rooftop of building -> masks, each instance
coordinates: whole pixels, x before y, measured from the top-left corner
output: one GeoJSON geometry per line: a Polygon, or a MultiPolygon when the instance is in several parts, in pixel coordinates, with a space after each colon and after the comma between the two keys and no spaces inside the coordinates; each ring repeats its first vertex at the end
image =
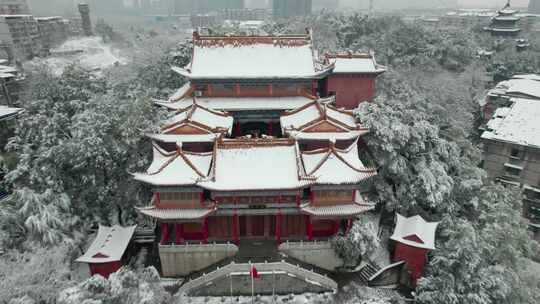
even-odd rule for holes
{"type": "Polygon", "coordinates": [[[377,174],[375,169],[367,168],[361,162],[358,155],[357,142],[353,143],[348,149],[342,150],[336,148],[332,145],[328,148],[305,152],[300,152],[297,141],[291,138],[275,138],[271,137],[253,138],[247,136],[242,138],[231,139],[217,138],[214,144],[214,151],[209,153],[196,153],[184,151],[180,145],[177,151],[167,152],[154,143],[154,159],[147,172],[134,174],[136,180],[153,185],[170,186],[199,186],[206,189],[218,191],[277,190],[298,189],[315,184],[333,185],[344,184],[357,184],[372,177],[377,174]]]}
{"type": "Polygon", "coordinates": [[[386,72],[386,67],[378,64],[377,63],[373,54],[374,53],[358,53],[346,52],[348,53],[326,54],[325,56],[327,63],[335,65],[332,73],[337,74],[366,73],[364,74],[380,74],[386,72]]]}
{"type": "Polygon", "coordinates": [[[499,96],[518,97],[522,97],[536,99],[540,99],[540,81],[534,79],[540,76],[532,74],[526,75],[519,75],[512,79],[500,82],[492,89],[488,93],[489,96],[499,96]]]}
{"type": "Polygon", "coordinates": [[[413,247],[432,250],[435,249],[435,234],[438,223],[436,222],[428,222],[418,215],[410,217],[405,217],[397,213],[397,219],[395,228],[391,239],[396,241],[413,247]]]}
{"type": "Polygon", "coordinates": [[[19,108],[9,107],[1,105],[0,106],[0,120],[7,119],[13,117],[17,115],[23,111],[23,109],[19,108]]]}
{"type": "Polygon", "coordinates": [[[319,77],[331,68],[318,61],[314,52],[310,33],[302,35],[267,36],[235,36],[213,35],[201,35],[196,31],[193,36],[193,42],[194,48],[192,62],[185,67],[174,69],[180,74],[191,79],[311,79],[319,77]]]}
{"type": "Polygon", "coordinates": [[[540,117],[540,101],[527,99],[514,98],[510,107],[497,108],[492,118],[487,125],[487,130],[480,136],[485,140],[492,140],[510,143],[518,145],[531,147],[540,148],[540,125],[537,118],[540,117]]]}

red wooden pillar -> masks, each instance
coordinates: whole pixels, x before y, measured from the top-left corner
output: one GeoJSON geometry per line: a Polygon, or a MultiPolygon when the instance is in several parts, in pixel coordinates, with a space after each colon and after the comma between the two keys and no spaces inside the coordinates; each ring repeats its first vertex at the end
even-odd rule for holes
{"type": "Polygon", "coordinates": [[[314,79],[312,82],[312,92],[311,92],[313,96],[317,96],[317,83],[314,79]]]}
{"type": "Polygon", "coordinates": [[[333,227],[333,235],[337,234],[339,230],[340,224],[340,220],[334,220],[333,227]]]}
{"type": "Polygon", "coordinates": [[[238,137],[242,135],[241,125],[240,122],[236,122],[234,127],[235,131],[234,130],[235,136],[237,136],[238,137]]]}
{"type": "Polygon", "coordinates": [[[297,194],[296,197],[296,201],[297,207],[300,207],[301,202],[301,198],[300,194],[297,194]]]}
{"type": "Polygon", "coordinates": [[[350,231],[353,225],[353,219],[348,219],[347,228],[345,234],[348,234],[350,231]]]}
{"type": "Polygon", "coordinates": [[[278,243],[279,244],[281,243],[281,239],[282,221],[282,215],[280,209],[276,217],[276,230],[275,232],[276,236],[276,240],[278,243]]]}
{"type": "Polygon", "coordinates": [[[169,241],[169,233],[168,224],[166,223],[161,223],[161,239],[160,244],[162,245],[166,245],[169,241]]]}
{"type": "Polygon", "coordinates": [[[311,204],[313,204],[315,197],[314,191],[312,190],[311,189],[309,197],[310,203],[311,204]]]}
{"type": "Polygon", "coordinates": [[[357,190],[353,190],[353,196],[352,194],[353,200],[354,203],[356,200],[356,194],[357,190]]]}
{"type": "Polygon", "coordinates": [[[155,193],[156,205],[157,206],[159,207],[160,205],[160,194],[161,193],[157,192],[155,193]]]}
{"type": "Polygon", "coordinates": [[[180,223],[176,223],[174,224],[175,232],[175,244],[182,244],[184,240],[183,239],[183,225],[180,223]]]}
{"type": "Polygon", "coordinates": [[[234,211],[233,222],[233,236],[235,244],[239,245],[239,220],[236,208],[234,211]]]}
{"type": "Polygon", "coordinates": [[[200,194],[200,203],[201,207],[204,207],[204,194],[202,191],[200,194]]]}
{"type": "Polygon", "coordinates": [[[208,225],[208,217],[205,217],[203,220],[203,239],[204,243],[207,243],[208,241],[209,232],[208,225]]]}
{"type": "Polygon", "coordinates": [[[268,131],[267,131],[269,136],[273,136],[273,123],[271,120],[268,124],[268,131]]]}
{"type": "Polygon", "coordinates": [[[308,239],[309,241],[313,240],[313,229],[312,225],[311,216],[307,216],[306,220],[307,228],[307,233],[308,239]]]}

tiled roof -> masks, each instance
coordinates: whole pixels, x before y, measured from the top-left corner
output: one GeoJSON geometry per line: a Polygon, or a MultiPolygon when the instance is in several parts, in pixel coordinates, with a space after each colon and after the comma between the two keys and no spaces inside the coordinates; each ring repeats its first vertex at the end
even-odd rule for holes
{"type": "Polygon", "coordinates": [[[152,207],[137,208],[137,211],[141,213],[150,217],[162,220],[194,220],[203,218],[213,213],[216,209],[215,207],[209,209],[205,208],[191,209],[168,209],[161,209],[151,206],[152,207]]]}
{"type": "Polygon", "coordinates": [[[79,257],[75,262],[94,263],[103,263],[120,261],[134,233],[136,226],[124,227],[116,225],[111,227],[102,226],[100,224],[96,238],[94,240],[83,256],[79,257]]]}

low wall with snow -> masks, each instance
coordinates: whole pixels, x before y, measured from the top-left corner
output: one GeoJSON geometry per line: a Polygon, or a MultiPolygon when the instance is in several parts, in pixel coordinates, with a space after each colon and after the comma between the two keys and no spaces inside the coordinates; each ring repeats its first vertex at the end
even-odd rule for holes
{"type": "Polygon", "coordinates": [[[339,268],[344,266],[344,262],[337,254],[331,245],[331,243],[327,241],[318,241],[308,242],[300,241],[298,242],[288,242],[282,243],[279,247],[279,251],[293,258],[329,271],[335,271],[339,268]]]}
{"type": "Polygon", "coordinates": [[[175,277],[184,276],[196,271],[201,270],[208,267],[229,257],[235,256],[238,251],[238,247],[233,244],[205,244],[195,245],[190,244],[188,245],[159,245],[159,253],[161,262],[163,277],[175,277]]]}

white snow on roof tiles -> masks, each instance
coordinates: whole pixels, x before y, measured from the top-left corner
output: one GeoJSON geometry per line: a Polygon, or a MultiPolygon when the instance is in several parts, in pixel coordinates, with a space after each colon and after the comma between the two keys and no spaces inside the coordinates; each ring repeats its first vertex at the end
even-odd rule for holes
{"type": "MultiPolygon", "coordinates": [[[[201,177],[197,172],[178,152],[174,152],[163,155],[158,148],[154,146],[154,160],[146,173],[135,173],[134,178],[139,181],[154,185],[170,186],[189,185],[195,185],[197,181],[201,177]]],[[[185,157],[203,176],[207,175],[211,164],[212,156],[210,153],[192,153],[182,152],[185,157]]]]}
{"type": "Polygon", "coordinates": [[[19,113],[23,111],[23,109],[19,108],[8,107],[0,105],[0,119],[6,118],[17,115],[19,113]]]}
{"type": "Polygon", "coordinates": [[[230,79],[285,78],[313,78],[316,74],[313,53],[310,45],[296,46],[276,46],[272,44],[260,43],[255,44],[237,45],[226,44],[222,46],[195,46],[191,69],[191,79],[230,79]]]}
{"type": "Polygon", "coordinates": [[[345,204],[340,205],[319,207],[313,206],[305,206],[301,208],[301,211],[308,214],[321,217],[344,216],[354,216],[374,209],[376,207],[373,205],[362,205],[355,203],[345,204]]]}
{"type": "Polygon", "coordinates": [[[169,97],[169,101],[175,101],[181,98],[189,91],[191,87],[191,83],[190,82],[186,82],[182,87],[177,90],[174,94],[169,97]]]}
{"type": "MultiPolygon", "coordinates": [[[[196,103],[204,107],[215,110],[232,111],[261,110],[289,110],[301,107],[314,100],[307,97],[301,96],[291,96],[289,97],[216,97],[210,98],[200,97],[196,98],[196,103]]],[[[194,101],[190,98],[185,98],[176,102],[156,101],[156,104],[171,109],[182,109],[190,106],[194,101]]]]}
{"type": "Polygon", "coordinates": [[[147,137],[161,142],[170,143],[176,143],[183,142],[187,143],[208,142],[213,142],[217,138],[217,134],[211,134],[193,135],[189,134],[185,135],[171,134],[148,134],[147,137]]]}
{"type": "Polygon", "coordinates": [[[495,88],[489,91],[489,95],[505,95],[517,97],[523,97],[523,95],[536,99],[540,99],[540,81],[529,79],[511,79],[509,80],[500,82],[495,88]]]}
{"type": "Polygon", "coordinates": [[[538,100],[520,99],[512,99],[513,104],[510,108],[506,108],[496,111],[493,119],[488,122],[488,127],[490,130],[484,132],[481,137],[484,139],[501,141],[513,143],[519,145],[540,147],[540,123],[537,121],[540,116],[540,103],[538,100]]]}
{"type": "Polygon", "coordinates": [[[384,71],[383,69],[379,69],[376,64],[372,58],[331,58],[329,62],[335,62],[335,67],[332,73],[375,73],[384,71]]]}
{"type": "Polygon", "coordinates": [[[280,119],[282,128],[292,128],[297,129],[321,117],[321,114],[318,109],[315,103],[298,112],[288,115],[283,115],[280,119]]]}
{"type": "Polygon", "coordinates": [[[295,112],[284,115],[280,118],[282,128],[287,129],[294,129],[298,130],[311,122],[324,119],[324,114],[331,119],[351,128],[356,128],[357,126],[356,119],[352,115],[345,113],[325,104],[318,104],[314,102],[309,106],[295,112]]]}
{"type": "Polygon", "coordinates": [[[215,208],[209,209],[204,208],[192,209],[161,209],[153,206],[151,207],[137,208],[138,211],[143,214],[151,217],[163,220],[193,220],[200,219],[206,216],[215,211],[215,208]]]}
{"type": "Polygon", "coordinates": [[[302,158],[306,174],[316,177],[316,184],[355,184],[367,179],[377,174],[374,170],[370,170],[364,166],[359,158],[356,141],[350,148],[344,151],[337,150],[329,151],[322,149],[318,152],[317,151],[302,153],[302,158]]]}
{"type": "MultiPolygon", "coordinates": [[[[177,113],[172,117],[165,122],[166,125],[171,125],[182,122],[188,120],[193,121],[214,129],[221,128],[229,131],[232,129],[233,121],[233,117],[221,112],[216,112],[210,111],[204,108],[196,106],[192,104],[189,108],[177,113]]],[[[172,130],[176,127],[171,127],[172,130]]]]}
{"type": "Polygon", "coordinates": [[[398,242],[414,247],[432,250],[435,249],[435,235],[436,229],[439,223],[437,222],[427,222],[419,215],[407,218],[397,213],[397,220],[393,235],[389,238],[398,242]],[[417,236],[422,242],[422,243],[406,239],[406,238],[413,236],[417,236]]]}
{"type": "Polygon", "coordinates": [[[247,190],[296,189],[306,184],[299,180],[297,168],[297,158],[295,145],[286,145],[258,146],[254,145],[249,147],[236,147],[217,148],[216,157],[214,164],[215,173],[214,180],[199,183],[202,187],[214,190],[247,190]]]}
{"type": "Polygon", "coordinates": [[[134,233],[136,226],[124,227],[117,225],[110,227],[100,225],[96,237],[84,255],[78,258],[75,262],[92,263],[103,263],[120,261],[134,233]]]}
{"type": "Polygon", "coordinates": [[[233,121],[233,117],[226,115],[223,113],[216,113],[200,107],[197,107],[193,113],[191,118],[192,120],[214,128],[221,128],[225,129],[230,130],[232,129],[233,121]]]}
{"type": "Polygon", "coordinates": [[[307,132],[289,131],[288,133],[290,137],[295,138],[301,140],[323,140],[330,141],[334,142],[338,140],[350,140],[355,139],[362,135],[366,134],[369,131],[365,130],[358,130],[360,131],[340,132],[307,132]]]}
{"type": "Polygon", "coordinates": [[[515,75],[511,78],[514,79],[527,79],[536,81],[540,81],[540,75],[536,74],[521,74],[519,75],[515,75]]]}

